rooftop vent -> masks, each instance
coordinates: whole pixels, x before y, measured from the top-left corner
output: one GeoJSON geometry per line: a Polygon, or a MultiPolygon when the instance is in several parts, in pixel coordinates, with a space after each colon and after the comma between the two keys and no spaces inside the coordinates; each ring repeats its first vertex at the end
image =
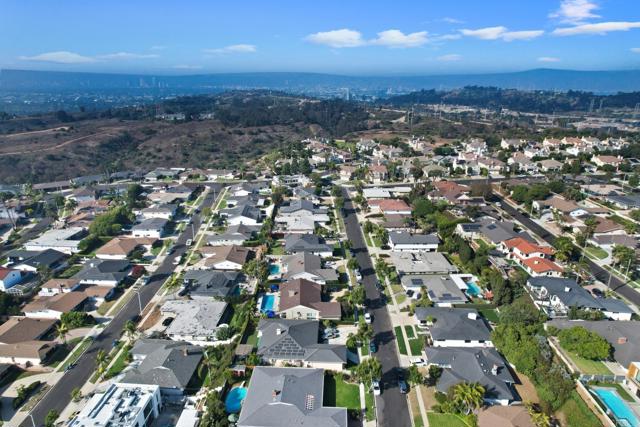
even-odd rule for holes
{"type": "Polygon", "coordinates": [[[469,319],[473,320],[477,320],[477,313],[473,312],[469,312],[467,316],[469,319]]]}

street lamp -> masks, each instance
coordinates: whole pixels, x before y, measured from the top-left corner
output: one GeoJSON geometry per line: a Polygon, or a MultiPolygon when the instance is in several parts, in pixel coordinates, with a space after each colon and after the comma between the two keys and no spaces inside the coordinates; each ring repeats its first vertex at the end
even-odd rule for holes
{"type": "Polygon", "coordinates": [[[29,414],[30,420],[31,418],[32,426],[35,427],[36,427],[36,425],[32,414],[29,414]]]}

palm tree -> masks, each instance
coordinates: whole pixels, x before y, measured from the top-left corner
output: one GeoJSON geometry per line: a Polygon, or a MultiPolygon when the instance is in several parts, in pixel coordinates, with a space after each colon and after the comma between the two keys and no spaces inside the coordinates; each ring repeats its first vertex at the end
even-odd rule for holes
{"type": "Polygon", "coordinates": [[[69,328],[66,322],[61,322],[57,325],[56,330],[56,336],[63,341],[63,342],[66,346],[66,338],[69,332],[69,328]]]}
{"type": "Polygon", "coordinates": [[[127,337],[131,342],[134,340],[136,332],[136,325],[133,321],[129,320],[125,323],[124,328],[124,332],[127,337]]]}
{"type": "Polygon", "coordinates": [[[108,362],[108,360],[107,353],[102,349],[100,349],[97,353],[95,358],[96,364],[96,371],[98,375],[98,378],[101,378],[104,373],[105,373],[108,362]]]}
{"type": "Polygon", "coordinates": [[[464,410],[465,414],[468,415],[477,409],[482,405],[485,391],[484,387],[477,383],[469,383],[463,382],[453,386],[453,395],[454,401],[460,405],[464,410]]]}
{"type": "Polygon", "coordinates": [[[526,402],[525,405],[531,417],[532,423],[537,427],[551,427],[551,420],[549,416],[543,412],[539,411],[539,409],[535,405],[530,402],[526,402]]]}

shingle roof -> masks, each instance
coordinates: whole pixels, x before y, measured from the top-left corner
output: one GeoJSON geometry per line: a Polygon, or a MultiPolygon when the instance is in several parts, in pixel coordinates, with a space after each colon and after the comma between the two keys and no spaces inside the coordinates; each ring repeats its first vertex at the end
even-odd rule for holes
{"type": "Polygon", "coordinates": [[[0,343],[5,344],[11,344],[26,341],[37,340],[43,337],[57,322],[55,319],[36,319],[24,317],[10,317],[7,321],[0,326],[0,343]]]}
{"type": "Polygon", "coordinates": [[[304,252],[332,252],[331,246],[327,245],[321,237],[313,234],[288,234],[285,238],[285,251],[289,253],[304,252]]]}
{"type": "Polygon", "coordinates": [[[404,231],[389,232],[389,238],[391,242],[395,245],[401,244],[402,245],[436,245],[440,243],[439,237],[435,234],[416,234],[404,231]]]}
{"type": "Polygon", "coordinates": [[[214,298],[226,298],[234,290],[242,275],[238,272],[210,270],[188,270],[184,276],[184,281],[189,283],[188,291],[192,297],[214,298]]]}
{"type": "Polygon", "coordinates": [[[128,274],[131,266],[127,260],[114,260],[90,259],[83,267],[73,278],[81,280],[100,281],[115,281],[119,282],[125,278],[128,274]]]}
{"type": "Polygon", "coordinates": [[[435,321],[430,327],[430,334],[434,340],[455,340],[490,341],[490,330],[483,319],[475,309],[452,308],[432,307],[416,307],[415,312],[416,318],[421,321],[426,321],[429,316],[433,317],[435,321]]]}

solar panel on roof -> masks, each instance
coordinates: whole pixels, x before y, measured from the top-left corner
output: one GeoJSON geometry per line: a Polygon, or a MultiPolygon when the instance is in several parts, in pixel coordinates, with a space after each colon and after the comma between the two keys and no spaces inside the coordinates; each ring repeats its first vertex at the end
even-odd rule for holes
{"type": "Polygon", "coordinates": [[[419,278],[413,278],[415,279],[411,279],[411,281],[412,285],[421,286],[423,284],[423,280],[419,278]]]}

